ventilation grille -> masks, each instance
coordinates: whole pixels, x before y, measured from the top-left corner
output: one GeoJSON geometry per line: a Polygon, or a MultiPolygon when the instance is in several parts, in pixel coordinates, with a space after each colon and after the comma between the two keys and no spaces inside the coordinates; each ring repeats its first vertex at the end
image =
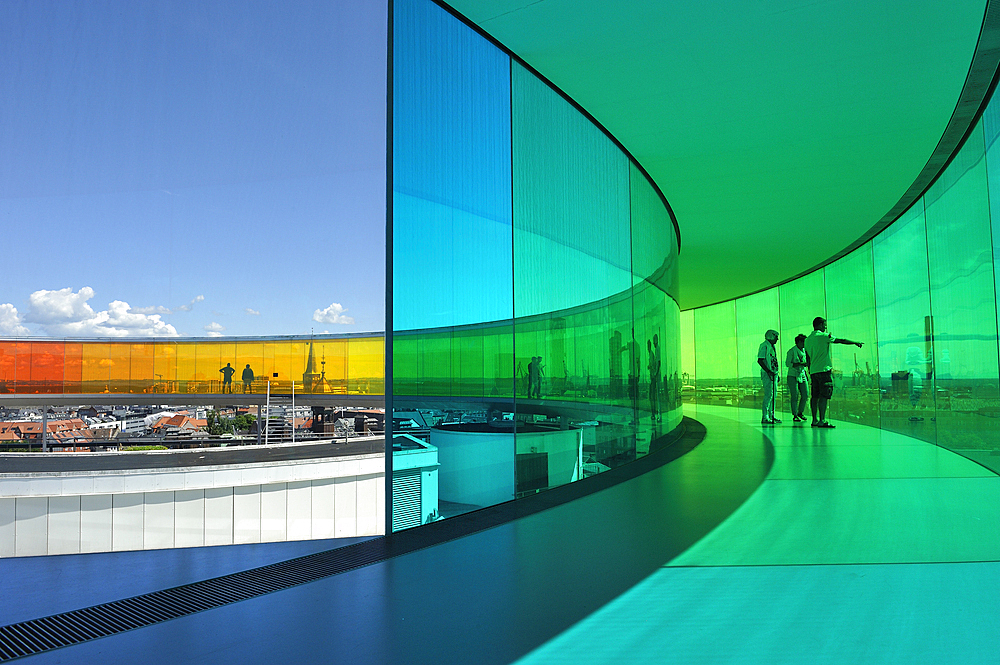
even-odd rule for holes
{"type": "Polygon", "coordinates": [[[393,495],[392,502],[392,527],[394,531],[420,526],[422,521],[421,472],[420,468],[394,472],[392,480],[393,495]]]}
{"type": "Polygon", "coordinates": [[[52,616],[0,627],[0,662],[6,661],[111,635],[210,609],[313,581],[383,560],[386,554],[383,537],[372,540],[263,567],[52,616]]]}

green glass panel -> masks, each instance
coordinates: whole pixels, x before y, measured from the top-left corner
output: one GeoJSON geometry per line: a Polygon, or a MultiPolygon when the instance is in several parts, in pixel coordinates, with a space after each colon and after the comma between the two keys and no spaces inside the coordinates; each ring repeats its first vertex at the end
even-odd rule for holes
{"type": "MultiPolygon", "coordinates": [[[[738,376],[737,406],[760,409],[763,391],[760,366],[757,361],[759,347],[765,340],[765,332],[770,329],[778,331],[780,327],[778,312],[778,289],[770,289],[759,293],[737,299],[735,303],[738,376]]],[[[781,359],[781,347],[784,340],[779,338],[777,353],[781,359]]],[[[776,397],[775,410],[780,408],[780,399],[776,397]]]]}
{"type": "Polygon", "coordinates": [[[931,313],[927,265],[926,231],[922,198],[897,221],[874,239],[873,248],[878,340],[878,362],[882,394],[881,427],[932,442],[936,441],[934,412],[933,376],[929,373],[931,313]]]}
{"type": "MultiPolygon", "coordinates": [[[[825,276],[828,330],[836,337],[864,343],[861,349],[850,345],[833,345],[831,350],[834,369],[835,394],[828,407],[828,417],[878,427],[880,422],[879,403],[878,341],[875,318],[874,268],[871,242],[824,268],[825,276]]],[[[789,347],[794,340],[786,340],[789,347]]]]}
{"type": "Polygon", "coordinates": [[[735,300],[695,309],[695,359],[698,372],[696,384],[696,399],[698,403],[732,405],[736,403],[738,383],[735,300]]]}
{"type": "Polygon", "coordinates": [[[694,398],[693,389],[697,374],[697,368],[695,360],[695,310],[680,311],[680,352],[681,376],[683,387],[683,396],[686,400],[694,398]]]}
{"type": "Polygon", "coordinates": [[[995,286],[983,131],[980,123],[945,172],[925,195],[928,261],[930,283],[932,352],[928,366],[934,378],[938,444],[950,448],[985,451],[999,448],[1000,420],[989,416],[999,414],[997,327],[995,286]]]}
{"type": "Polygon", "coordinates": [[[779,332],[783,343],[782,348],[787,349],[797,334],[809,335],[813,329],[813,319],[819,316],[826,317],[824,274],[821,269],[778,287],[781,326],[779,332]]]}

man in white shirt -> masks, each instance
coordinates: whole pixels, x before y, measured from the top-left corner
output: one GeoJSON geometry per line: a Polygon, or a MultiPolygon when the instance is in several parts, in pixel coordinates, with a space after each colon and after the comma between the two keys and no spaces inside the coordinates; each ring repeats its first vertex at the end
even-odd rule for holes
{"type": "Polygon", "coordinates": [[[765,341],[759,345],[757,362],[761,368],[761,377],[764,388],[762,406],[762,425],[770,425],[782,422],[774,416],[775,397],[777,385],[779,367],[776,352],[775,345],[779,337],[778,332],[772,329],[765,332],[765,341]]]}
{"type": "Polygon", "coordinates": [[[785,364],[788,369],[786,386],[789,393],[794,422],[805,422],[804,409],[808,398],[807,379],[806,372],[807,364],[804,346],[806,338],[805,334],[800,334],[795,337],[795,344],[787,351],[785,364]]]}
{"type": "Polygon", "coordinates": [[[811,381],[812,397],[810,401],[812,414],[812,427],[831,428],[835,427],[826,420],[826,412],[829,399],[833,397],[832,361],[830,349],[831,344],[841,344],[854,345],[861,348],[863,343],[840,338],[834,338],[827,330],[826,318],[816,317],[813,322],[814,329],[811,335],[805,340],[805,348],[811,381]]]}

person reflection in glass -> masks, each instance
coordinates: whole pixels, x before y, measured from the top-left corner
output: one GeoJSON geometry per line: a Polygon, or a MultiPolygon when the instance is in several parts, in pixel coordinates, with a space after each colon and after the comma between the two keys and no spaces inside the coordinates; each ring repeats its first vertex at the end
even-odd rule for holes
{"type": "MultiPolygon", "coordinates": [[[[918,411],[923,393],[924,378],[927,372],[927,368],[931,362],[931,357],[925,357],[920,347],[921,337],[916,333],[909,333],[907,337],[906,363],[909,376],[909,400],[913,411],[918,411]]],[[[915,413],[908,419],[912,421],[921,421],[925,419],[915,413]]]]}
{"type": "Polygon", "coordinates": [[[653,340],[647,340],[647,346],[648,360],[647,367],[650,379],[649,390],[649,394],[651,418],[654,423],[659,420],[659,382],[660,376],[657,350],[655,349],[653,340]]]}
{"type": "Polygon", "coordinates": [[[230,363],[227,363],[226,367],[222,368],[218,371],[223,374],[222,392],[227,393],[227,385],[230,395],[232,392],[232,378],[235,373],[235,368],[232,368],[230,363]]]}
{"type": "Polygon", "coordinates": [[[243,389],[244,394],[248,393],[252,393],[252,383],[254,379],[254,373],[251,368],[250,364],[246,364],[245,368],[242,373],[243,389]]]}

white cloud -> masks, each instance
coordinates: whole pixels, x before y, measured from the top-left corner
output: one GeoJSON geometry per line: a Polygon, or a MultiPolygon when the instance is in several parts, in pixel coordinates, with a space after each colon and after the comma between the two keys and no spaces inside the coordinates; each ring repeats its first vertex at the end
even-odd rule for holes
{"type": "Polygon", "coordinates": [[[164,306],[149,306],[151,307],[132,308],[131,312],[139,314],[156,314],[163,315],[170,314],[171,310],[164,306]]]}
{"type": "Polygon", "coordinates": [[[222,336],[222,332],[226,328],[220,324],[216,322],[212,322],[203,328],[207,333],[209,337],[218,337],[222,336]]]}
{"type": "Polygon", "coordinates": [[[342,314],[348,310],[338,303],[332,303],[330,306],[322,310],[318,309],[314,311],[313,320],[317,322],[349,325],[354,323],[353,317],[345,316],[342,314]]]}
{"type": "Polygon", "coordinates": [[[179,306],[174,311],[190,311],[193,309],[193,305],[206,299],[203,295],[198,295],[187,304],[179,306]]]}
{"type": "Polygon", "coordinates": [[[15,306],[7,302],[7,304],[0,304],[0,334],[18,336],[30,334],[30,330],[21,324],[21,318],[15,306]]]}
{"type": "Polygon", "coordinates": [[[177,331],[173,326],[162,321],[160,314],[147,314],[146,309],[132,310],[127,302],[116,300],[108,304],[108,310],[96,311],[86,302],[94,296],[93,288],[85,287],[74,293],[71,287],[54,291],[40,290],[29,295],[29,310],[24,318],[25,322],[38,324],[46,334],[54,336],[107,336],[116,337],[139,336],[177,336],[177,331]]]}
{"type": "Polygon", "coordinates": [[[246,313],[251,315],[258,316],[260,315],[260,312],[251,308],[248,307],[244,309],[246,313]]]}
{"type": "Polygon", "coordinates": [[[25,322],[47,325],[54,324],[69,323],[92,319],[96,314],[87,302],[95,293],[91,287],[83,287],[75,294],[70,286],[56,291],[41,290],[33,292],[29,297],[29,309],[24,318],[25,322]]]}

